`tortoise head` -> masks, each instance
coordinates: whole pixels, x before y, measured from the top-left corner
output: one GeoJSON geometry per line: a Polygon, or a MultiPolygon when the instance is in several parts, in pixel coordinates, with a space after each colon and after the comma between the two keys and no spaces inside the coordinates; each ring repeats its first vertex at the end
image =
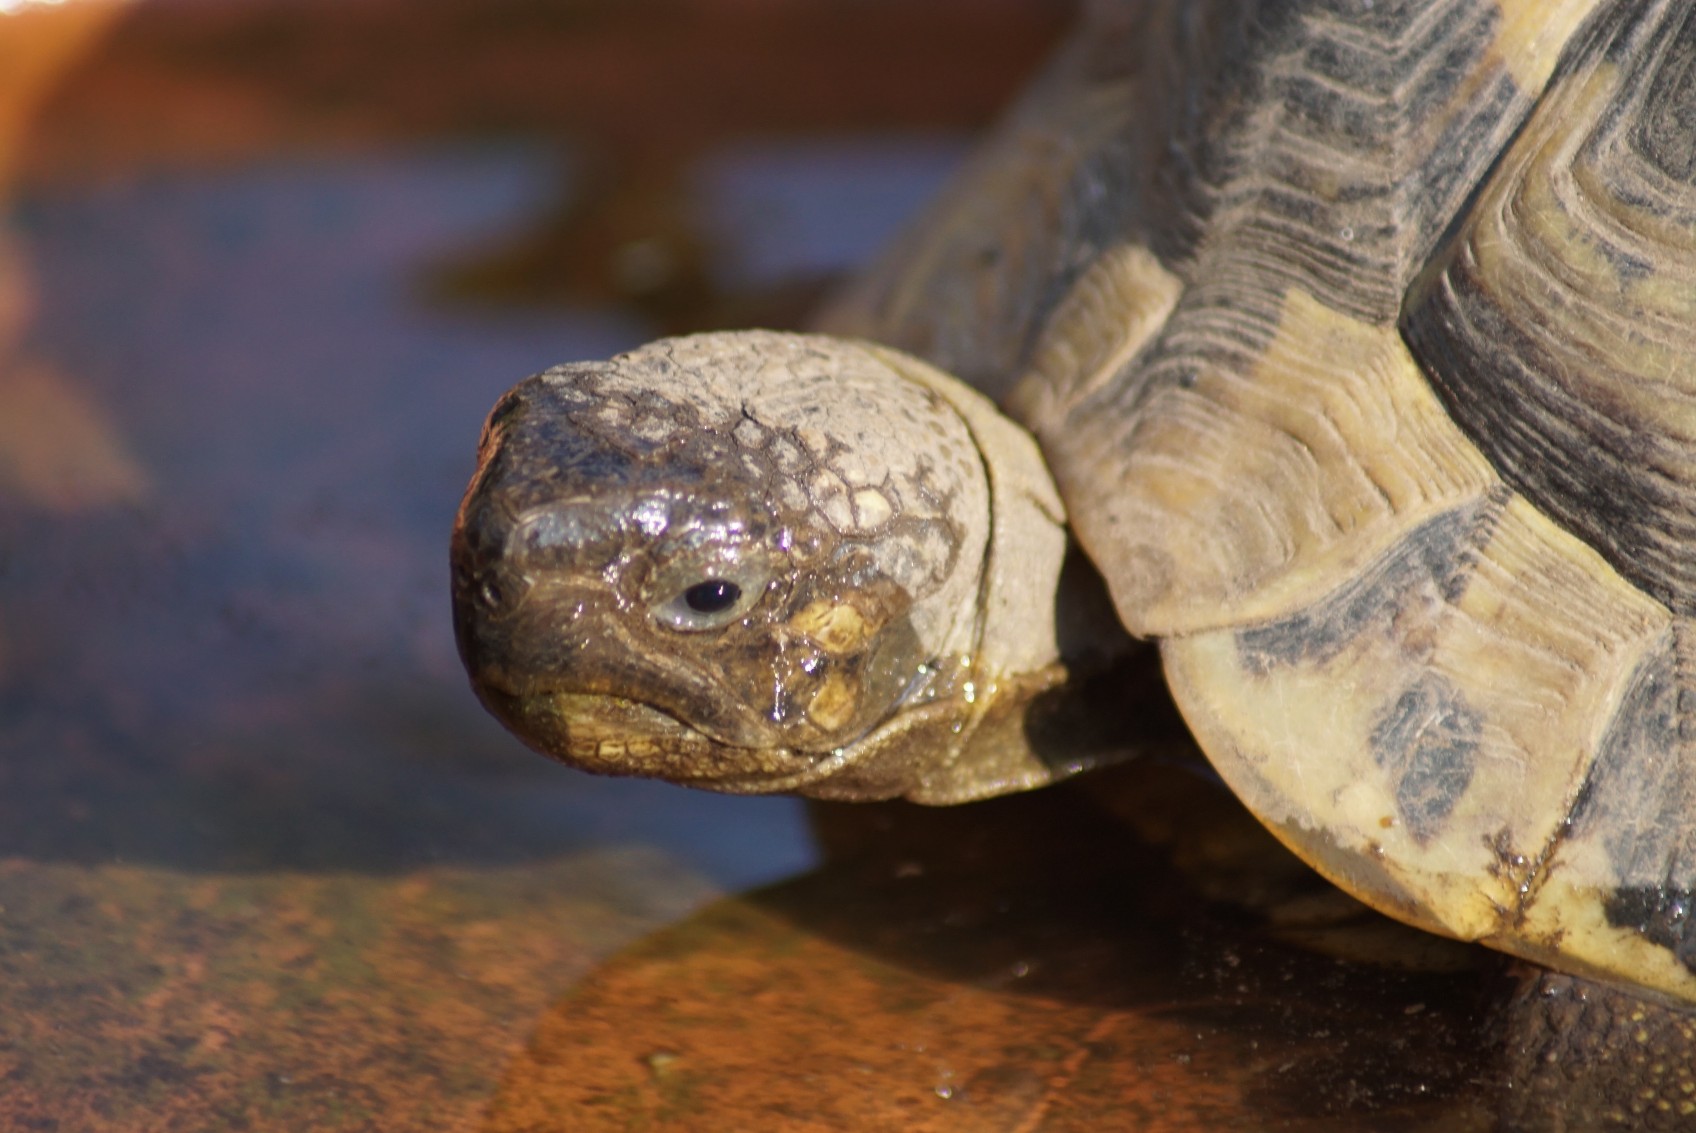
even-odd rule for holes
{"type": "Polygon", "coordinates": [[[983,620],[980,601],[990,537],[990,480],[968,424],[945,398],[906,371],[924,364],[864,343],[747,331],[664,340],[606,362],[561,366],[521,383],[496,405],[483,431],[477,468],[458,515],[452,542],[455,626],[462,657],[483,704],[530,746],[588,770],[654,776],[733,792],[792,790],[862,798],[912,793],[914,778],[941,774],[902,755],[916,733],[957,737],[972,704],[983,620]]]}

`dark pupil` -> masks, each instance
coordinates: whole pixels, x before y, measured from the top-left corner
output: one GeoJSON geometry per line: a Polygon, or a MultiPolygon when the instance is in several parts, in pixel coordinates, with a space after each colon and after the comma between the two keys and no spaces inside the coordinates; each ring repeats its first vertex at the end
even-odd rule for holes
{"type": "Polygon", "coordinates": [[[740,588],[729,580],[713,579],[692,586],[685,591],[683,597],[686,604],[692,611],[703,614],[715,614],[733,607],[741,596],[740,588]]]}

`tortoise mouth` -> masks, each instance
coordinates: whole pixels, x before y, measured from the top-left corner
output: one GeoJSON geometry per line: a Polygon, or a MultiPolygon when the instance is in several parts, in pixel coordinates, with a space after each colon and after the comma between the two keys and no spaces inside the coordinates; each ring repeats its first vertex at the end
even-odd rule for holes
{"type": "Polygon", "coordinates": [[[750,747],[724,742],[649,704],[613,695],[554,689],[530,689],[519,695],[481,682],[476,688],[482,702],[505,726],[532,749],[581,770],[602,775],[655,777],[694,787],[739,794],[792,791],[832,769],[840,759],[836,753],[799,751],[784,747],[750,747]]]}

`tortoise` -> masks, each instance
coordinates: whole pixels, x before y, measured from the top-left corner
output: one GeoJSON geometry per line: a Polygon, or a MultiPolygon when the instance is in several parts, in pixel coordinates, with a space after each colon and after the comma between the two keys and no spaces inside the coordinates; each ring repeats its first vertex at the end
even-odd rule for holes
{"type": "Polygon", "coordinates": [[[564,364],[519,384],[492,409],[453,536],[455,631],[477,695],[525,743],[576,766],[731,791],[954,803],[1045,784],[1135,751],[1137,657],[1150,641],[1181,714],[1221,779],[1282,842],[1351,895],[1403,921],[1682,1008],[1696,999],[1696,11],[1672,0],[1100,0],[992,138],[909,233],[806,334],[746,330],[663,339],[605,362],[564,364]]]}

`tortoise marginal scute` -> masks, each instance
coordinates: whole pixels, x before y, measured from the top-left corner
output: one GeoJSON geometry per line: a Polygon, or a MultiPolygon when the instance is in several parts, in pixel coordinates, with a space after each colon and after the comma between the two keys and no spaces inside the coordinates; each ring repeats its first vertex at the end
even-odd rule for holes
{"type": "MultiPolygon", "coordinates": [[[[1587,786],[1595,799],[1595,750],[1672,623],[1667,611],[1624,583],[1599,556],[1512,494],[1501,503],[1493,493],[1486,522],[1438,524],[1413,534],[1319,602],[1289,614],[1277,635],[1262,626],[1167,638],[1161,645],[1169,682],[1185,719],[1230,787],[1297,852],[1361,899],[1429,928],[1543,960],[1554,954],[1593,973],[1641,970],[1643,959],[1606,920],[1602,903],[1622,880],[1599,831],[1592,837],[1571,817],[1587,786]],[[1303,631],[1328,622],[1346,624],[1311,651],[1299,647],[1303,631]],[[1269,641],[1281,650],[1269,664],[1269,641]]],[[[1629,799],[1621,799],[1600,826],[1607,831],[1630,828],[1629,799]]],[[[1658,970],[1641,978],[1685,996],[1684,976],[1658,970]]]]}
{"type": "Polygon", "coordinates": [[[1621,886],[1605,899],[1604,909],[1609,924],[1639,933],[1648,942],[1669,950],[1677,961],[1696,975],[1696,889],[1659,886],[1621,886]]]}
{"type": "Polygon", "coordinates": [[[1598,881],[1607,921],[1671,952],[1679,963],[1696,975],[1696,919],[1692,918],[1692,892],[1696,890],[1696,762],[1696,708],[1690,704],[1696,627],[1681,618],[1638,668],[1598,748],[1596,759],[1573,812],[1566,840],[1569,844],[1601,843],[1609,873],[1598,881]]]}

